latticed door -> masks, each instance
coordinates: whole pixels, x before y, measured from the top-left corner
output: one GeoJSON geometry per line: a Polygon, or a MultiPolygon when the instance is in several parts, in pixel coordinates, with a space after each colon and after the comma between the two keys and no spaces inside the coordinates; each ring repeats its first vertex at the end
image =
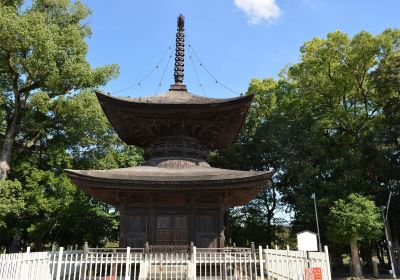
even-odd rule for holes
{"type": "Polygon", "coordinates": [[[188,216],[168,215],[161,215],[157,216],[156,225],[156,239],[155,241],[157,245],[188,245],[188,216]]]}

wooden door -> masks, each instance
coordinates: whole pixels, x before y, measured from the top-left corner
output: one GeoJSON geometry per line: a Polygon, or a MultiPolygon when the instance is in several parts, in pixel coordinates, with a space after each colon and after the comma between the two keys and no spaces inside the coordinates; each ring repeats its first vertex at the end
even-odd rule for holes
{"type": "Polygon", "coordinates": [[[156,239],[155,241],[156,245],[188,245],[188,216],[170,215],[161,215],[157,216],[156,223],[156,239]]]}

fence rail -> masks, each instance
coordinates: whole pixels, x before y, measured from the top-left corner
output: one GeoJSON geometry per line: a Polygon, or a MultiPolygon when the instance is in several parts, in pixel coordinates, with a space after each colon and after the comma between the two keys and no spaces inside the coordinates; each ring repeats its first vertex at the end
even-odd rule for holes
{"type": "Polygon", "coordinates": [[[229,280],[270,280],[291,279],[296,280],[305,279],[305,268],[320,268],[322,280],[331,280],[329,259],[327,247],[324,252],[308,252],[285,250],[256,248],[223,248],[209,249],[192,246],[190,251],[160,252],[146,252],[142,249],[126,248],[107,249],[103,248],[88,248],[82,251],[65,251],[61,247],[59,251],[45,252],[30,252],[29,247],[26,253],[4,254],[0,255],[0,280],[112,280],[177,279],[204,280],[224,279],[229,280]]]}

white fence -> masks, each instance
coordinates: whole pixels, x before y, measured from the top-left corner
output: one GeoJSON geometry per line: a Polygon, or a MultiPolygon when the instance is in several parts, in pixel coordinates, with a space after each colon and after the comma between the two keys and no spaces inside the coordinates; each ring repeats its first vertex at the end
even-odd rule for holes
{"type": "Polygon", "coordinates": [[[328,248],[325,245],[324,252],[316,252],[294,251],[287,249],[286,250],[270,249],[268,248],[263,250],[264,256],[264,261],[267,273],[268,279],[288,279],[301,280],[305,279],[305,268],[310,271],[315,271],[316,267],[321,273],[322,279],[331,280],[331,275],[328,248]]]}
{"type": "Polygon", "coordinates": [[[193,247],[190,253],[183,252],[179,253],[144,253],[142,249],[133,249],[129,248],[123,249],[91,249],[87,251],[65,251],[61,248],[54,252],[32,252],[9,254],[0,255],[0,280],[123,280],[165,279],[196,280],[206,280],[217,279],[236,280],[241,279],[245,280],[300,279],[305,279],[305,268],[320,268],[323,280],[331,280],[328,252],[325,246],[325,252],[312,252],[308,253],[299,251],[271,249],[264,249],[260,247],[256,250],[248,248],[232,248],[206,249],[193,247]]]}

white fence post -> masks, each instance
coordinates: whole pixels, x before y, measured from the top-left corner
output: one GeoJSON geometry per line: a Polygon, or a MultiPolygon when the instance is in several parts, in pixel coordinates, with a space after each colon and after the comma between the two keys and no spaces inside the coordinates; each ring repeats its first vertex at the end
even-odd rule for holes
{"type": "Polygon", "coordinates": [[[330,262],[328,248],[327,246],[324,246],[325,259],[327,272],[328,280],[331,280],[331,273],[330,262]]]}
{"type": "Polygon", "coordinates": [[[56,278],[57,280],[60,279],[61,273],[62,262],[63,254],[63,247],[60,247],[59,250],[58,258],[57,269],[56,278]]]}
{"type": "Polygon", "coordinates": [[[269,270],[270,263],[269,265],[268,253],[269,247],[267,244],[265,251],[265,266],[267,279],[271,278],[270,277],[269,270]]]}
{"type": "Polygon", "coordinates": [[[192,259],[192,279],[195,280],[196,280],[196,246],[193,246],[192,259]]]}
{"type": "Polygon", "coordinates": [[[88,253],[89,249],[88,242],[84,242],[83,250],[85,255],[88,253]]]}
{"type": "Polygon", "coordinates": [[[264,280],[264,268],[263,261],[262,246],[259,246],[259,254],[260,270],[260,276],[262,280],[264,280]]]}
{"type": "Polygon", "coordinates": [[[16,267],[17,269],[15,273],[17,277],[18,274],[18,279],[20,279],[20,280],[27,276],[29,272],[29,261],[30,247],[28,246],[26,250],[26,252],[23,256],[22,261],[16,264],[16,267]]]}
{"type": "MultiPolygon", "coordinates": [[[[130,262],[130,247],[127,247],[126,254],[126,259],[125,276],[125,280],[129,280],[130,278],[129,272],[130,262]]],[[[136,277],[136,276],[137,275],[133,276],[136,277]]]]}
{"type": "Polygon", "coordinates": [[[287,245],[286,250],[286,274],[289,279],[291,275],[290,272],[289,256],[289,245],[287,245]]]}

